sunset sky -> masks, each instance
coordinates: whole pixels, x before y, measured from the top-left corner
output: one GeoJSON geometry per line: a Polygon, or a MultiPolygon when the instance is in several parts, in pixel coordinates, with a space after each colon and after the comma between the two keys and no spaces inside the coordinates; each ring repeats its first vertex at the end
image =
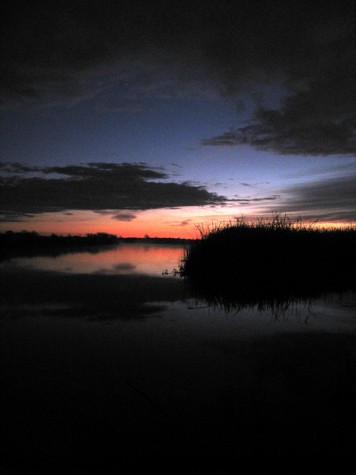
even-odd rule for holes
{"type": "Polygon", "coordinates": [[[197,225],[224,222],[239,217],[268,217],[278,212],[322,223],[356,223],[356,10],[354,1],[281,2],[277,1],[115,1],[95,0],[43,2],[35,1],[5,0],[2,11],[1,142],[0,231],[36,231],[41,233],[76,234],[107,232],[123,236],[197,237],[197,225]]]}

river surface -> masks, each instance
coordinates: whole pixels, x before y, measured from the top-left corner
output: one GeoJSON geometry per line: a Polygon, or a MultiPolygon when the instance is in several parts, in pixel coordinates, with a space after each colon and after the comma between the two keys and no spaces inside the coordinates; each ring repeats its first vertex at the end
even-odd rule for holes
{"type": "Polygon", "coordinates": [[[329,294],[276,305],[230,307],[210,304],[175,273],[184,252],[181,246],[149,244],[125,244],[95,253],[83,252],[51,257],[20,258],[2,262],[0,266],[2,283],[0,331],[1,355],[1,402],[2,462],[7,470],[66,473],[76,471],[103,473],[237,473],[230,467],[273,467],[283,465],[286,474],[313,459],[321,464],[335,457],[344,461],[352,457],[355,445],[356,347],[356,293],[329,294]]]}

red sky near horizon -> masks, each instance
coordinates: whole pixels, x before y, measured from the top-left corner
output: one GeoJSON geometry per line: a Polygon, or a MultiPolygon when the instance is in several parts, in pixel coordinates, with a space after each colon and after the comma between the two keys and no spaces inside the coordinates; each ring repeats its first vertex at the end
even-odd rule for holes
{"type": "MultiPolygon", "coordinates": [[[[31,224],[22,222],[12,223],[11,230],[15,232],[28,231],[35,231],[41,234],[76,235],[85,235],[91,233],[103,232],[123,237],[137,237],[141,238],[147,235],[151,237],[166,237],[188,239],[201,238],[200,229],[207,230],[216,226],[236,222],[235,217],[240,219],[242,215],[225,215],[197,214],[187,218],[189,210],[185,211],[185,220],[177,221],[183,218],[175,212],[164,210],[152,210],[142,213],[143,216],[128,222],[119,222],[108,217],[99,215],[92,212],[73,212],[71,219],[64,219],[53,220],[53,216],[42,217],[38,221],[34,220],[31,224]]],[[[315,226],[328,228],[350,226],[350,222],[324,222],[315,222],[315,226]]],[[[0,222],[0,233],[9,230],[9,225],[0,222]]],[[[267,215],[266,220],[272,217],[267,215]]],[[[247,220],[248,216],[244,215],[247,220]]]]}

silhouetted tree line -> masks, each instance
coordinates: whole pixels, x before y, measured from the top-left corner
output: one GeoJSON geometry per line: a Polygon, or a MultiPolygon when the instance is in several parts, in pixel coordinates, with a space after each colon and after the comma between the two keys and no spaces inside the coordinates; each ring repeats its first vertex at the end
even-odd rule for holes
{"type": "Polygon", "coordinates": [[[100,251],[103,246],[115,246],[121,243],[145,243],[168,244],[184,244],[192,242],[191,240],[176,238],[152,238],[147,235],[143,238],[137,238],[133,237],[125,238],[111,234],[101,232],[97,233],[90,233],[85,236],[71,235],[66,236],[54,234],[46,236],[33,232],[24,231],[20,232],[8,231],[4,233],[0,233],[0,259],[7,259],[13,257],[28,257],[38,255],[47,255],[56,256],[65,253],[87,251],[95,253],[100,251]]]}
{"type": "Polygon", "coordinates": [[[143,238],[133,237],[125,237],[127,238],[120,237],[118,238],[119,242],[130,243],[142,243],[163,244],[181,244],[183,245],[192,243],[196,240],[190,239],[180,238],[158,237],[151,237],[147,235],[146,234],[143,238]]]}
{"type": "Polygon", "coordinates": [[[2,259],[10,257],[21,256],[27,256],[43,254],[57,255],[63,253],[90,249],[93,253],[100,246],[114,245],[119,243],[119,238],[115,235],[104,233],[88,234],[85,236],[70,235],[62,236],[54,234],[47,236],[41,235],[35,232],[29,232],[25,231],[17,233],[10,231],[0,234],[0,255],[2,259]]]}

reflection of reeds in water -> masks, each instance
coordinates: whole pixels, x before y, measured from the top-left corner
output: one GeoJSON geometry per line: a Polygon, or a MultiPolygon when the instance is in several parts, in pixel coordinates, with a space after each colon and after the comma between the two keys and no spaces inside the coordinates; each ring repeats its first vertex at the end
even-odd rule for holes
{"type": "Polygon", "coordinates": [[[251,310],[259,312],[267,312],[276,320],[288,318],[288,315],[293,315],[304,320],[306,324],[310,316],[314,313],[313,308],[315,301],[330,294],[317,293],[291,294],[269,294],[261,295],[256,292],[247,294],[242,294],[239,290],[223,292],[219,289],[213,290],[197,286],[196,283],[192,285],[192,290],[195,297],[194,305],[187,308],[190,310],[208,308],[234,315],[246,310],[251,310]]]}
{"type": "Polygon", "coordinates": [[[201,229],[201,239],[190,246],[182,260],[181,273],[188,280],[199,295],[205,297],[209,302],[227,307],[234,306],[256,305],[261,308],[267,305],[283,307],[296,300],[317,297],[326,292],[333,291],[342,291],[356,288],[356,228],[326,230],[305,225],[299,221],[293,221],[285,217],[276,216],[270,221],[259,221],[253,224],[238,220],[236,223],[206,231],[201,229]]]}

